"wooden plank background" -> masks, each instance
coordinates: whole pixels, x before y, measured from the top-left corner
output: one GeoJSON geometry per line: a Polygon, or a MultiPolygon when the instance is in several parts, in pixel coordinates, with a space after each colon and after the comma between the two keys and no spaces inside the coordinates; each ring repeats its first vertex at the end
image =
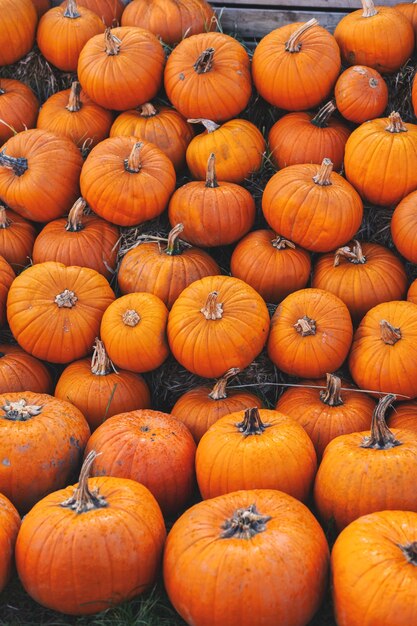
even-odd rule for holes
{"type": "MultiPolygon", "coordinates": [[[[312,11],[316,8],[320,9],[348,9],[353,10],[362,8],[360,0],[262,0],[258,2],[253,0],[224,0],[223,3],[216,1],[210,3],[213,4],[226,6],[241,5],[252,5],[252,8],[272,7],[278,9],[286,8],[291,9],[307,8],[312,11]]],[[[377,6],[393,6],[401,0],[376,0],[377,6]]]]}

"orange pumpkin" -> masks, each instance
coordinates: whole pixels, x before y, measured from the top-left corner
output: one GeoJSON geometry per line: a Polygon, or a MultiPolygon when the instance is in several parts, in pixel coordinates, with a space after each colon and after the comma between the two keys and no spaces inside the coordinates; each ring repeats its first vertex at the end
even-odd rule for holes
{"type": "Polygon", "coordinates": [[[183,508],[191,496],[194,485],[194,463],[196,446],[192,437],[186,426],[169,414],[150,410],[137,410],[113,416],[100,426],[92,435],[87,445],[86,454],[95,449],[100,455],[95,459],[92,469],[92,476],[110,476],[133,479],[147,487],[154,496],[165,515],[173,515],[183,508]]]}
{"type": "Polygon", "coordinates": [[[395,246],[402,256],[413,263],[417,263],[417,192],[412,192],[405,197],[396,207],[392,215],[390,225],[392,238],[395,246]]]}
{"type": "Polygon", "coordinates": [[[273,363],[281,370],[293,376],[298,376],[304,378],[321,378],[328,372],[337,370],[343,363],[350,349],[353,333],[352,324],[349,312],[345,304],[336,296],[324,290],[308,288],[292,293],[279,304],[271,320],[271,329],[268,341],[268,354],[273,363]]]}
{"type": "Polygon", "coordinates": [[[78,5],[87,8],[97,14],[104,23],[105,25],[110,27],[119,24],[124,8],[124,4],[122,0],[77,0],[78,5]]]}
{"type": "Polygon", "coordinates": [[[388,423],[389,427],[391,428],[403,430],[410,430],[417,434],[417,401],[411,401],[409,402],[402,402],[394,407],[390,415],[388,423]]]}
{"type": "Polygon", "coordinates": [[[32,0],[20,0],[17,4],[15,0],[0,0],[0,13],[2,17],[0,24],[0,66],[12,64],[19,60],[29,52],[33,46],[38,19],[36,11],[32,0]]]}
{"type": "Polygon", "coordinates": [[[34,5],[39,18],[48,10],[51,8],[51,0],[32,0],[33,5],[34,5]]]}
{"type": "Polygon", "coordinates": [[[343,72],[338,79],[335,86],[335,96],[336,106],[345,119],[360,124],[366,121],[380,117],[383,113],[388,103],[388,88],[386,83],[380,74],[374,69],[361,65],[354,65],[343,72]]]}
{"type": "Polygon", "coordinates": [[[0,253],[16,272],[21,270],[28,265],[31,256],[36,235],[35,227],[29,222],[13,211],[0,204],[0,253]]]}
{"type": "Polygon", "coordinates": [[[8,139],[18,132],[35,127],[39,108],[39,101],[31,89],[23,83],[17,80],[4,78],[0,78],[0,146],[8,139]]]}
{"type": "Polygon", "coordinates": [[[17,536],[21,522],[18,512],[8,498],[0,493],[0,549],[2,556],[0,564],[0,592],[2,592],[8,581],[11,575],[14,562],[14,549],[17,536]]]}
{"type": "Polygon", "coordinates": [[[60,263],[50,261],[35,265],[27,269],[14,280],[10,289],[7,302],[7,316],[11,331],[21,347],[34,356],[55,363],[68,363],[89,353],[98,333],[103,312],[114,299],[114,294],[107,281],[102,275],[92,269],[75,266],[67,267],[60,263]]]}
{"type": "Polygon", "coordinates": [[[200,376],[212,378],[220,376],[231,367],[245,368],[261,351],[267,339],[269,328],[269,313],[264,301],[256,291],[239,279],[228,276],[207,276],[186,287],[175,302],[169,314],[167,330],[169,345],[174,356],[183,367],[200,376]]]}
{"type": "Polygon", "coordinates": [[[262,408],[262,403],[259,397],[252,393],[237,389],[227,390],[227,382],[240,372],[240,368],[231,368],[220,378],[216,382],[212,388],[208,386],[199,386],[189,390],[178,399],[172,409],[171,413],[186,425],[197,443],[212,424],[222,417],[231,413],[251,407],[262,408]]]}
{"type": "Polygon", "coordinates": [[[249,57],[244,47],[232,37],[223,33],[200,33],[183,39],[170,54],[164,71],[164,84],[166,93],[175,108],[186,118],[206,118],[217,122],[229,120],[237,116],[247,105],[252,92],[249,57]]]}
{"type": "Polygon", "coordinates": [[[103,342],[96,338],[92,359],[86,358],[72,363],[65,368],[58,380],[54,394],[57,398],[71,402],[84,414],[92,432],[109,417],[119,413],[136,409],[149,408],[151,403],[149,388],[142,377],[132,372],[125,370],[115,370],[106,352],[103,342]]]}
{"type": "Polygon", "coordinates": [[[6,304],[9,290],[15,278],[15,274],[12,268],[6,260],[0,255],[0,329],[6,324],[6,304]]]}
{"type": "Polygon", "coordinates": [[[416,1],[413,2],[402,2],[395,5],[396,10],[400,11],[408,20],[411,24],[413,28],[416,37],[417,31],[417,10],[416,1]]]}
{"type": "Polygon", "coordinates": [[[282,236],[307,249],[316,252],[327,252],[345,243],[355,235],[362,221],[363,211],[362,201],[353,187],[340,175],[333,171],[333,163],[326,157],[321,166],[310,164],[294,165],[287,167],[273,175],[266,184],[262,198],[262,210],[266,220],[273,230],[282,236]]]}
{"type": "Polygon", "coordinates": [[[17,392],[22,392],[29,391],[39,393],[51,393],[53,387],[51,374],[47,368],[43,363],[27,353],[18,346],[11,344],[0,344],[0,393],[17,392]]]}
{"type": "Polygon", "coordinates": [[[414,280],[411,284],[408,290],[407,295],[407,300],[413,303],[417,304],[417,280],[414,280]]]}

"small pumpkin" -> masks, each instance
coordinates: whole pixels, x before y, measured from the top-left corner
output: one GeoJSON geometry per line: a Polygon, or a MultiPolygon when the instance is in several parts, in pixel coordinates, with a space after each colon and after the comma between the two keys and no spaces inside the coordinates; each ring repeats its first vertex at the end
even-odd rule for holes
{"type": "Polygon", "coordinates": [[[411,284],[408,290],[407,295],[407,300],[413,303],[417,304],[417,280],[414,280],[411,284]]]}
{"type": "Polygon", "coordinates": [[[7,261],[0,255],[0,328],[6,325],[6,305],[7,301],[8,293],[13,282],[15,278],[15,273],[13,269],[7,261]]]}
{"type": "Polygon", "coordinates": [[[32,0],[22,0],[17,3],[13,0],[0,0],[0,13],[2,17],[0,24],[0,66],[12,64],[18,61],[28,53],[33,46],[35,39],[35,34],[38,21],[38,17],[32,0]]]}
{"type": "Polygon", "coordinates": [[[97,14],[106,26],[111,27],[119,24],[125,6],[122,0],[77,0],[78,5],[87,8],[97,14]]]}
{"type": "Polygon", "coordinates": [[[164,514],[170,516],[182,510],[191,496],[194,485],[194,463],[196,446],[192,437],[185,425],[171,415],[157,411],[143,409],[124,413],[111,417],[94,432],[86,446],[86,454],[93,449],[100,455],[95,459],[92,469],[92,476],[109,476],[132,479],[147,487],[154,496],[164,514]]]}
{"type": "Polygon", "coordinates": [[[39,108],[39,101],[29,86],[15,79],[0,78],[0,146],[8,139],[18,132],[35,127],[39,108]]]}
{"type": "Polygon", "coordinates": [[[56,491],[38,502],[23,521],[16,545],[16,563],[19,577],[25,590],[36,602],[53,610],[72,615],[92,614],[112,607],[116,604],[131,599],[149,589],[156,581],[166,534],[163,518],[159,507],[148,489],[135,481],[110,477],[89,478],[90,466],[96,456],[93,452],[85,461],[78,484],[56,491]],[[45,575],[50,582],[45,585],[45,575]]]}
{"type": "Polygon", "coordinates": [[[0,204],[0,253],[16,272],[21,270],[28,265],[31,256],[36,235],[35,227],[28,221],[10,209],[0,204]]]}
{"type": "Polygon", "coordinates": [[[10,579],[14,563],[14,549],[17,536],[21,522],[20,517],[16,509],[7,497],[0,493],[0,550],[2,557],[0,564],[0,592],[2,592],[7,583],[10,579]]]}
{"type": "Polygon", "coordinates": [[[417,192],[412,192],[403,198],[395,208],[391,219],[390,226],[392,238],[395,246],[402,256],[412,263],[417,263],[417,192]]]}
{"type": "Polygon", "coordinates": [[[125,370],[116,370],[108,357],[103,342],[97,338],[94,345],[92,359],[86,358],[72,363],[66,367],[59,377],[54,393],[55,397],[70,402],[80,409],[87,421],[92,432],[109,417],[119,413],[136,409],[149,408],[151,403],[149,388],[142,377],[132,372],[125,370]]]}
{"type": "Polygon", "coordinates": [[[32,391],[31,392],[50,394],[53,388],[52,377],[48,369],[42,362],[30,355],[18,346],[13,344],[0,344],[0,393],[32,391]]]}
{"type": "Polygon", "coordinates": [[[374,69],[361,65],[354,65],[343,72],[338,79],[335,86],[335,96],[336,106],[344,118],[357,124],[361,124],[366,121],[380,117],[384,112],[388,103],[388,87],[382,76],[374,69]]]}

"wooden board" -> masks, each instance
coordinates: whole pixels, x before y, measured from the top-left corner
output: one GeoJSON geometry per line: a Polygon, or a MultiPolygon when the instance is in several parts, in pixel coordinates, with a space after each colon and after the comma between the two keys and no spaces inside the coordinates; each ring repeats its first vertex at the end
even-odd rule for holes
{"type": "MultiPolygon", "coordinates": [[[[224,2],[211,2],[211,4],[218,6],[250,6],[255,9],[257,8],[270,7],[277,9],[285,8],[286,9],[293,9],[306,8],[313,12],[316,9],[346,9],[353,10],[362,8],[360,0],[262,0],[258,1],[250,0],[224,0],[224,2]]],[[[399,2],[399,0],[376,0],[376,4],[380,6],[393,6],[399,2]]]]}

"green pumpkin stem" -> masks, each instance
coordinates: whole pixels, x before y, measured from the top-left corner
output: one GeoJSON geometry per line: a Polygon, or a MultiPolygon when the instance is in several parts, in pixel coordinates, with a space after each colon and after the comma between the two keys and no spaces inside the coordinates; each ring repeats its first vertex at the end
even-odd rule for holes
{"type": "Polygon", "coordinates": [[[69,212],[65,229],[69,232],[78,232],[84,229],[84,225],[82,220],[83,216],[83,213],[87,203],[81,196],[76,201],[69,212]]]}
{"type": "Polygon", "coordinates": [[[240,373],[240,368],[231,368],[220,378],[218,379],[213,387],[212,391],[208,394],[210,398],[214,400],[218,400],[227,398],[226,387],[229,380],[233,377],[240,373]]]}
{"type": "Polygon", "coordinates": [[[313,18],[308,21],[300,26],[297,30],[292,33],[288,40],[285,44],[285,49],[287,52],[294,53],[300,52],[302,44],[299,40],[302,34],[306,31],[313,26],[317,25],[318,23],[317,19],[313,18]]]}
{"type": "Polygon", "coordinates": [[[407,128],[403,122],[401,117],[399,113],[394,111],[389,116],[389,123],[385,130],[392,133],[408,132],[407,128]]]}
{"type": "Polygon", "coordinates": [[[212,69],[213,63],[213,58],[215,49],[210,47],[203,51],[199,56],[193,66],[194,69],[197,74],[207,73],[212,69]]]}
{"type": "Polygon", "coordinates": [[[140,113],[141,117],[148,118],[156,116],[158,113],[157,109],[156,109],[152,103],[148,102],[143,104],[138,108],[138,109],[140,113]]]}
{"type": "Polygon", "coordinates": [[[321,165],[319,170],[313,178],[314,183],[323,186],[327,186],[331,185],[331,176],[333,169],[333,165],[332,161],[328,158],[324,158],[321,165]]]}
{"type": "Polygon", "coordinates": [[[187,119],[187,122],[194,124],[201,124],[204,126],[208,133],[209,133],[213,132],[219,128],[220,128],[220,125],[215,122],[214,121],[202,118],[189,118],[191,119],[187,119]]]}
{"type": "Polygon", "coordinates": [[[88,511],[108,506],[107,502],[103,496],[99,493],[99,489],[90,490],[88,486],[88,480],[92,464],[98,455],[93,449],[86,457],[82,466],[78,484],[75,488],[72,496],[60,504],[61,507],[70,509],[74,511],[78,514],[84,513],[88,511]]]}
{"type": "Polygon", "coordinates": [[[21,399],[15,402],[8,402],[6,399],[6,404],[1,407],[5,414],[2,417],[8,420],[15,421],[25,421],[29,420],[33,417],[39,415],[42,411],[42,405],[28,405],[25,399],[21,398],[21,399]]]}
{"type": "Polygon", "coordinates": [[[364,437],[359,447],[384,450],[401,445],[401,442],[395,438],[394,434],[390,431],[386,423],[385,414],[387,409],[396,398],[395,394],[388,394],[381,398],[375,408],[372,416],[371,431],[370,436],[364,437]]]}
{"type": "Polygon", "coordinates": [[[242,421],[235,424],[237,428],[243,435],[245,437],[252,435],[261,435],[270,424],[262,422],[258,407],[252,407],[244,410],[244,417],[242,421]]]}
{"type": "Polygon", "coordinates": [[[6,167],[12,169],[16,176],[20,177],[27,171],[28,167],[28,163],[26,158],[22,157],[12,157],[6,154],[4,149],[0,153],[0,166],[6,167]]]}
{"type": "Polygon", "coordinates": [[[326,375],[326,390],[322,390],[319,394],[321,401],[327,405],[332,407],[336,406],[340,406],[344,404],[341,395],[341,380],[338,376],[328,373],[326,375]]]}
{"type": "Polygon", "coordinates": [[[402,551],[406,558],[407,562],[415,566],[417,566],[417,542],[413,542],[406,544],[402,545],[398,545],[398,546],[402,551]]]}
{"type": "Polygon", "coordinates": [[[217,301],[218,295],[219,295],[217,291],[213,291],[208,294],[205,306],[199,310],[204,316],[208,320],[216,320],[222,318],[223,310],[223,305],[217,301]]]}
{"type": "Polygon", "coordinates": [[[380,323],[381,338],[384,343],[388,345],[395,345],[402,337],[400,328],[393,327],[387,320],[381,320],[380,323]]]}
{"type": "Polygon", "coordinates": [[[133,146],[130,154],[128,158],[124,160],[124,167],[126,172],[132,173],[136,173],[140,172],[142,166],[140,158],[140,153],[143,147],[143,142],[136,142],[133,146]]]}
{"type": "Polygon", "coordinates": [[[167,255],[172,256],[179,255],[182,253],[178,239],[179,235],[183,232],[184,228],[183,224],[179,223],[169,232],[168,237],[167,246],[164,251],[167,255]]]}
{"type": "Polygon", "coordinates": [[[104,343],[98,338],[96,338],[93,350],[93,353],[91,361],[91,370],[92,374],[99,376],[105,376],[111,373],[114,369],[111,361],[105,349],[104,343]]]}
{"type": "Polygon", "coordinates": [[[312,319],[307,316],[302,317],[304,318],[299,318],[294,325],[295,330],[303,337],[316,334],[316,322],[312,319]]]}
{"type": "Polygon", "coordinates": [[[217,180],[215,166],[215,154],[211,153],[209,157],[207,165],[206,178],[205,186],[208,188],[215,188],[219,187],[217,180]]]}
{"type": "Polygon", "coordinates": [[[65,10],[63,14],[63,16],[68,18],[75,19],[81,17],[81,14],[79,13],[77,5],[76,0],[67,0],[67,5],[65,10]]]}
{"type": "Polygon", "coordinates": [[[291,249],[295,249],[296,247],[294,243],[281,237],[282,236],[277,235],[271,242],[272,246],[278,250],[290,248],[291,249]]]}
{"type": "Polygon", "coordinates": [[[271,520],[271,516],[262,515],[257,509],[255,503],[245,508],[237,509],[233,514],[233,516],[225,521],[221,527],[222,531],[220,535],[221,538],[226,538],[249,539],[258,534],[265,531],[267,522],[271,520]]]}
{"type": "Polygon", "coordinates": [[[345,259],[349,262],[353,264],[365,264],[367,260],[363,253],[361,245],[358,240],[354,240],[352,247],[346,246],[337,249],[335,253],[334,261],[333,266],[335,267],[339,266],[341,257],[345,259]]]}
{"type": "Polygon", "coordinates": [[[81,109],[82,105],[80,98],[81,86],[78,81],[73,81],[71,85],[68,102],[66,109],[71,112],[77,112],[81,109]]]}
{"type": "Polygon", "coordinates": [[[362,0],[363,11],[362,16],[362,17],[366,18],[371,17],[377,14],[378,12],[376,8],[375,7],[373,0],[362,0]]]}
{"type": "Polygon", "coordinates": [[[120,50],[121,40],[117,37],[111,33],[111,27],[107,27],[104,33],[105,47],[105,51],[108,56],[114,56],[119,54],[120,50]]]}
{"type": "Polygon", "coordinates": [[[328,103],[323,106],[313,118],[311,121],[311,123],[320,128],[327,128],[329,119],[334,111],[336,111],[336,107],[333,101],[329,101],[328,103]]]}

